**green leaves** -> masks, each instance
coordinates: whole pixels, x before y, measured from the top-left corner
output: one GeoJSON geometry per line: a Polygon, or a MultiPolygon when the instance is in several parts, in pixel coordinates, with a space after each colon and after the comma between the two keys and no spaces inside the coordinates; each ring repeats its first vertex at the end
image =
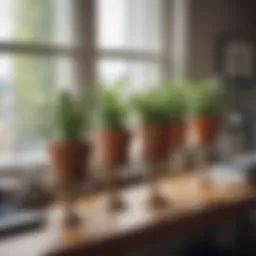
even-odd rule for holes
{"type": "Polygon", "coordinates": [[[173,83],[167,86],[163,87],[163,100],[165,103],[165,110],[168,114],[168,120],[171,121],[182,121],[186,115],[188,111],[188,104],[187,100],[186,87],[183,86],[176,83],[173,83]]]}
{"type": "Polygon", "coordinates": [[[131,107],[134,111],[138,118],[139,118],[140,122],[148,124],[149,123],[155,123],[162,122],[164,118],[163,119],[164,114],[162,113],[160,104],[159,104],[158,100],[152,92],[150,92],[146,94],[140,93],[134,94],[131,99],[131,107]]]}
{"type": "Polygon", "coordinates": [[[43,136],[53,140],[56,139],[61,141],[72,142],[82,141],[84,137],[89,128],[91,117],[89,109],[89,101],[87,101],[87,97],[85,98],[75,96],[74,94],[65,90],[61,90],[58,94],[54,101],[49,103],[47,108],[42,109],[41,114],[42,124],[42,128],[41,128],[43,136]]]}
{"type": "Polygon", "coordinates": [[[218,115],[223,109],[225,104],[226,94],[226,93],[223,87],[219,84],[217,80],[211,79],[207,79],[209,80],[204,80],[194,85],[189,88],[190,94],[190,103],[191,109],[195,115],[201,116],[206,115],[218,115]]]}
{"type": "Polygon", "coordinates": [[[101,126],[108,129],[122,129],[126,125],[127,113],[128,113],[127,108],[127,104],[125,95],[124,86],[126,83],[126,79],[120,79],[113,85],[109,88],[105,88],[103,87],[99,88],[97,95],[97,100],[98,108],[96,112],[97,123],[101,126]]]}
{"type": "MultiPolygon", "coordinates": [[[[135,114],[141,123],[145,124],[166,123],[183,121],[190,110],[196,115],[217,115],[223,110],[226,94],[222,87],[215,86],[214,80],[205,80],[193,85],[187,81],[174,81],[150,90],[146,92],[136,92],[128,96],[126,89],[126,80],[122,79],[117,81],[114,85],[108,87],[104,86],[98,87],[94,87],[87,95],[87,99],[79,99],[70,93],[65,91],[59,94],[58,100],[54,106],[54,114],[53,123],[49,122],[55,135],[62,140],[69,141],[77,141],[82,139],[85,132],[89,125],[93,113],[95,116],[97,124],[105,128],[113,130],[122,129],[126,126],[131,114],[135,114]]],[[[50,113],[48,115],[50,120],[50,113]]]]}
{"type": "Polygon", "coordinates": [[[56,127],[60,136],[60,138],[66,141],[78,141],[83,138],[85,126],[86,120],[85,111],[82,107],[82,103],[74,96],[70,93],[65,91],[60,94],[59,99],[57,106],[56,113],[56,127]]]}
{"type": "Polygon", "coordinates": [[[156,88],[146,93],[133,94],[131,101],[131,106],[142,123],[160,123],[176,121],[181,121],[185,119],[189,112],[193,112],[194,115],[218,115],[223,110],[226,97],[226,93],[223,87],[219,86],[218,81],[213,79],[203,80],[193,84],[193,83],[187,80],[183,80],[174,80],[156,88]]]}
{"type": "Polygon", "coordinates": [[[144,93],[134,94],[131,100],[131,105],[140,120],[140,122],[148,124],[151,123],[164,123],[169,122],[173,120],[177,121],[181,121],[184,117],[187,111],[187,106],[183,87],[167,84],[154,89],[146,94],[144,93]]]}

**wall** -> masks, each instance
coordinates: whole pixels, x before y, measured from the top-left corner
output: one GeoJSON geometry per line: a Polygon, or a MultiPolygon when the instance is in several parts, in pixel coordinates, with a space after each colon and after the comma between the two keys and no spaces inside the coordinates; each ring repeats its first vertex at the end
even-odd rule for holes
{"type": "Polygon", "coordinates": [[[205,77],[214,75],[215,65],[216,49],[215,51],[217,37],[220,32],[239,29],[244,30],[251,30],[253,27],[253,19],[255,11],[255,1],[251,0],[190,0],[188,24],[189,37],[188,38],[189,42],[188,57],[188,75],[195,78],[205,77]]]}

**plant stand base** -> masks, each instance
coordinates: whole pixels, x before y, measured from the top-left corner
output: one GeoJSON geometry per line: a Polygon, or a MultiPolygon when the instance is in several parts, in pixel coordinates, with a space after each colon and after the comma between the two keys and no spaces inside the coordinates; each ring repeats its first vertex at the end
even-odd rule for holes
{"type": "Polygon", "coordinates": [[[76,226],[80,224],[81,224],[81,220],[76,214],[72,213],[73,214],[69,214],[64,217],[63,221],[63,225],[66,226],[76,226]]]}
{"type": "Polygon", "coordinates": [[[126,208],[126,205],[124,201],[120,198],[115,196],[114,198],[110,198],[109,200],[109,204],[108,207],[111,212],[115,212],[122,211],[126,208]]]}
{"type": "Polygon", "coordinates": [[[154,196],[153,194],[149,200],[149,205],[153,208],[165,208],[169,206],[170,204],[169,200],[164,197],[163,195],[155,194],[154,196]]]}
{"type": "Polygon", "coordinates": [[[202,174],[201,175],[200,180],[200,184],[202,188],[207,189],[211,188],[212,186],[211,179],[210,181],[209,173],[204,173],[202,174]]]}

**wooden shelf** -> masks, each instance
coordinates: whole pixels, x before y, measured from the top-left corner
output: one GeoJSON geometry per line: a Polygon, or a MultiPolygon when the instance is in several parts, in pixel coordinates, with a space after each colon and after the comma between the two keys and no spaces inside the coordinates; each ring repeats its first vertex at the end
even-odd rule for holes
{"type": "Polygon", "coordinates": [[[177,175],[179,176],[166,178],[159,181],[163,194],[169,199],[170,204],[167,208],[160,210],[154,210],[150,208],[147,202],[150,195],[150,189],[147,184],[137,185],[120,191],[124,201],[126,202],[126,208],[123,212],[115,213],[107,211],[108,191],[103,191],[98,194],[79,199],[76,204],[77,213],[81,216],[83,220],[78,228],[69,228],[61,226],[61,216],[62,212],[60,205],[55,205],[46,210],[45,214],[49,215],[49,222],[45,229],[22,236],[0,241],[0,255],[24,255],[28,256],[37,255],[103,255],[119,255],[124,252],[131,252],[135,249],[139,249],[151,244],[155,244],[161,241],[181,238],[184,236],[219,223],[237,215],[248,212],[256,207],[256,189],[249,187],[243,187],[223,190],[211,188],[206,188],[201,185],[199,177],[195,175],[177,175]]]}

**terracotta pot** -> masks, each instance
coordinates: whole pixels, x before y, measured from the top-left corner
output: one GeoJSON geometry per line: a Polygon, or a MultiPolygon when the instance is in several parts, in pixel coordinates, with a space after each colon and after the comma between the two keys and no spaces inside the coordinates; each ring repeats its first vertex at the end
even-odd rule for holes
{"type": "Polygon", "coordinates": [[[170,137],[169,143],[170,141],[170,146],[169,146],[171,151],[176,150],[174,149],[179,149],[184,145],[187,128],[187,125],[183,122],[174,122],[170,124],[170,132],[169,139],[170,137]]]}
{"type": "Polygon", "coordinates": [[[121,165],[126,163],[128,159],[129,134],[130,133],[126,130],[103,130],[98,133],[97,140],[97,149],[99,160],[103,163],[109,166],[114,166],[121,165]]]}
{"type": "Polygon", "coordinates": [[[169,125],[167,124],[154,124],[150,125],[146,125],[141,128],[142,149],[142,157],[145,162],[150,163],[155,163],[163,161],[167,159],[168,158],[169,150],[169,125]]]}
{"type": "Polygon", "coordinates": [[[77,181],[86,178],[86,168],[88,164],[89,155],[90,151],[90,147],[88,143],[76,143],[54,142],[49,147],[49,151],[52,168],[54,169],[56,178],[57,180],[62,182],[77,181]]]}
{"type": "Polygon", "coordinates": [[[214,116],[204,116],[206,117],[197,118],[199,119],[195,120],[195,127],[196,133],[200,142],[205,145],[209,145],[212,144],[218,129],[219,121],[218,117],[214,116]]]}

